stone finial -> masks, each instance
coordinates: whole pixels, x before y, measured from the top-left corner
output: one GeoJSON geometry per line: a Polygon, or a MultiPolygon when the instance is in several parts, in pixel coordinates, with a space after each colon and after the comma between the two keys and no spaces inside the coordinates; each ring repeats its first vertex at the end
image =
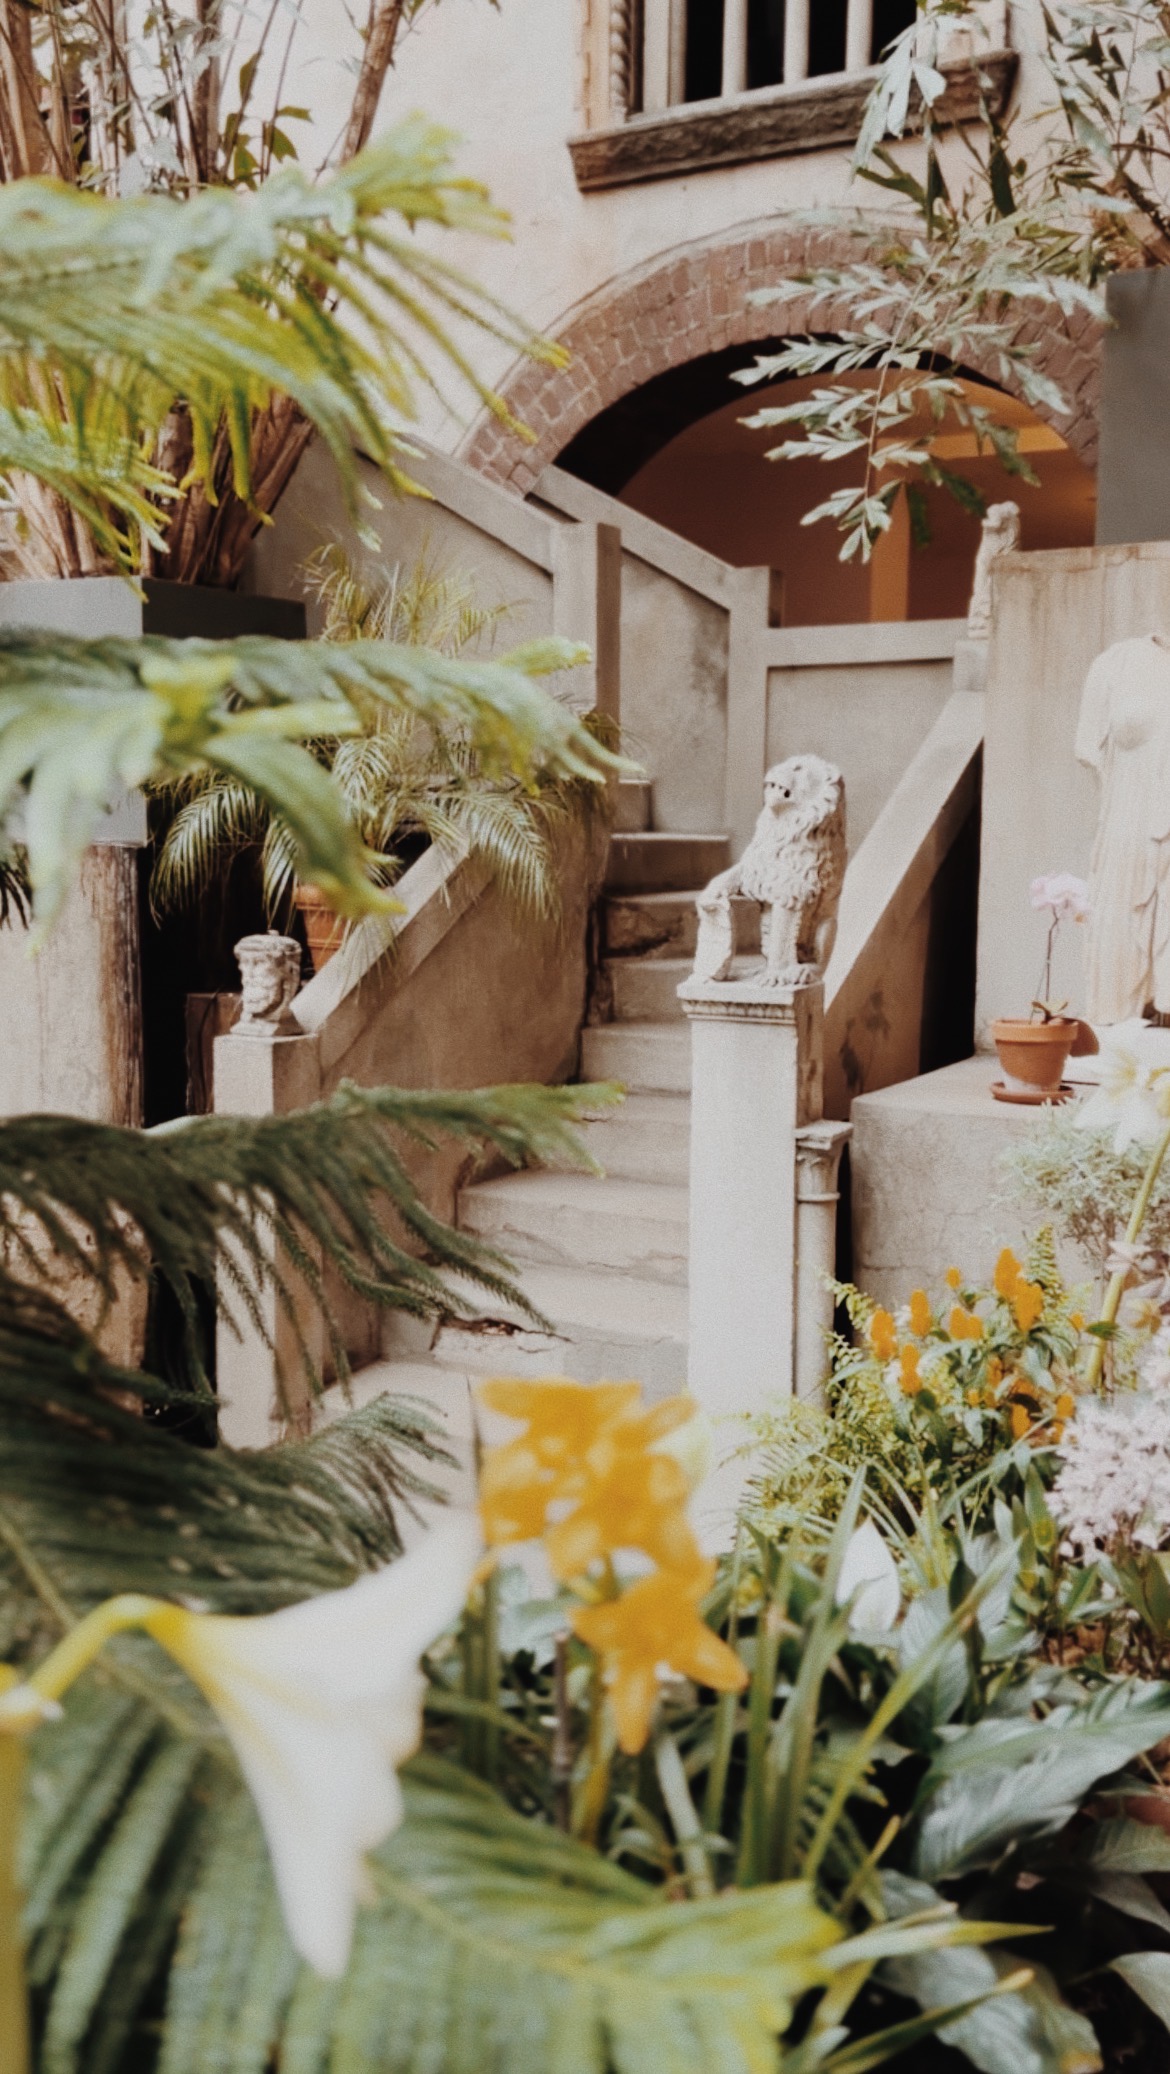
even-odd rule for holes
{"type": "Polygon", "coordinates": [[[839,770],[816,755],[797,755],[767,771],[764,783],[764,804],[751,841],[739,862],[713,879],[698,898],[699,929],[693,979],[702,982],[724,982],[731,973],[735,950],[732,898],[737,894],[760,905],[764,969],[752,975],[750,984],[779,988],[819,979],[832,953],[846,858],[844,778],[839,770]]]}
{"type": "Polygon", "coordinates": [[[1018,548],[1020,533],[1020,508],[1015,502],[1006,501],[990,506],[983,521],[982,535],[976,561],[972,594],[968,614],[967,635],[970,640],[988,640],[991,632],[991,581],[993,567],[1000,557],[1018,548]]]}
{"type": "Polygon", "coordinates": [[[291,1004],[300,988],[302,948],[296,940],[273,932],[250,934],[235,944],[235,955],[242,979],[242,1010],[233,1034],[249,1036],[302,1035],[301,1029],[291,1014],[291,1004]]]}

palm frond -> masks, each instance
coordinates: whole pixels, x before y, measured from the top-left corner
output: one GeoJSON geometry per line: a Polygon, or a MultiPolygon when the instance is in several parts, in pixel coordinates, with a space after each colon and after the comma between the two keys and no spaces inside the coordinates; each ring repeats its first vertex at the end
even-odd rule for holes
{"type": "Polygon", "coordinates": [[[298,875],[325,890],[340,913],[358,914],[386,907],[362,842],[324,768],[296,738],[357,734],[374,717],[405,714],[436,732],[464,729],[487,775],[506,774],[529,786],[541,778],[596,781],[623,765],[567,707],[544,692],[535,679],[579,658],[581,651],[564,641],[537,642],[497,661],[467,661],[390,643],[289,643],[258,637],[223,643],[148,639],[91,641],[0,632],[0,819],[9,820],[19,801],[38,917],[50,916],[62,898],[103,807],[120,788],[208,766],[245,786],[284,818],[296,840],[298,875]]]}
{"type": "Polygon", "coordinates": [[[375,579],[362,576],[343,542],[325,542],[308,557],[301,571],[307,593],[323,610],[322,638],[333,641],[364,639],[388,640],[437,649],[446,654],[459,654],[494,632],[515,610],[507,602],[484,603],[472,576],[442,564],[426,543],[414,565],[395,564],[388,575],[375,579]]]}
{"type": "MultiPolygon", "coordinates": [[[[471,1306],[443,1280],[448,1269],[528,1310],[502,1256],[428,1212],[407,1173],[400,1151],[407,1140],[431,1148],[445,1138],[488,1147],[518,1166],[527,1158],[588,1165],[572,1127],[591,1105],[614,1098],[610,1089],[506,1087],[464,1095],[343,1087],[326,1102],[290,1116],[257,1118],[197,1117],[149,1134],[59,1117],[15,1117],[0,1132],[0,1197],[6,1205],[8,1256],[0,1272],[0,1323],[25,1317],[31,1290],[50,1308],[46,1322],[60,1344],[77,1340],[76,1329],[51,1311],[64,1289],[90,1288],[107,1307],[119,1299],[119,1277],[159,1278],[172,1292],[185,1326],[186,1359],[192,1376],[202,1375],[197,1291],[220,1271],[229,1283],[228,1314],[263,1331],[258,1291],[272,1277],[286,1314],[296,1322],[298,1289],[307,1289],[325,1317],[331,1363],[343,1377],[348,1371],[343,1337],[327,1312],[322,1261],[364,1300],[424,1317],[466,1316],[471,1306]],[[270,1242],[274,1237],[290,1259],[297,1284],[270,1266],[270,1242]]],[[[311,1380],[320,1380],[302,1335],[301,1354],[311,1380]]]]}
{"type": "Polygon", "coordinates": [[[724,1894],[712,1902],[673,1902],[570,1838],[517,1817],[489,1790],[434,1758],[415,1759],[404,1778],[408,1821],[373,1861],[374,1903],[361,1913],[354,1957],[344,1983],[326,1984],[296,1964],[281,1923],[255,1813],[210,1729],[197,1718],[186,1741],[168,1724],[142,1726],[122,1695],[89,1680],[72,1726],[42,1731],[34,1748],[33,1790],[40,1807],[29,1856],[34,1965],[42,1982],[45,2074],[110,2074],[108,2038],[130,2039],[143,2013],[141,1926],[154,1922],[159,1974],[172,1956],[160,2074],[265,2074],[275,2061],[290,2068],[354,2067],[364,2074],[412,2074],[421,2065],[441,2066],[446,2074],[504,2074],[561,2066],[577,2073],[706,2074],[711,2067],[771,2069],[797,2003],[836,1981],[842,2014],[880,1957],[980,1941],[980,1927],[955,1920],[888,1926],[846,1941],[800,1882],[724,1894]],[[103,1943],[86,1900],[96,1878],[110,1899],[109,1862],[146,1866],[129,1908],[124,1893],[103,1943]],[[121,1767],[95,1767],[95,1754],[127,1750],[121,1767]],[[180,1929],[174,1888],[190,1894],[180,1929]],[[106,1791],[93,1795],[95,1768],[106,1791]]]}
{"type": "Polygon", "coordinates": [[[355,512],[361,499],[354,447],[364,449],[399,487],[413,487],[399,463],[400,443],[388,421],[413,417],[417,385],[435,385],[430,362],[436,359],[509,423],[505,404],[479,379],[453,331],[468,323],[551,362],[562,358],[473,283],[412,238],[391,234],[385,219],[499,235],[504,221],[475,184],[453,176],[449,134],[416,116],[317,185],[291,166],[246,195],[215,187],[181,203],[159,194],[111,201],[51,180],[18,180],[0,188],[0,468],[20,468],[53,486],[85,513],[107,553],[129,560],[127,528],[102,514],[103,497],[126,519],[139,516],[151,478],[134,453],[149,447],[179,400],[189,420],[192,481],[212,480],[221,427],[230,447],[233,488],[245,501],[252,497],[251,433],[254,416],[276,396],[288,397],[329,446],[355,512]]]}

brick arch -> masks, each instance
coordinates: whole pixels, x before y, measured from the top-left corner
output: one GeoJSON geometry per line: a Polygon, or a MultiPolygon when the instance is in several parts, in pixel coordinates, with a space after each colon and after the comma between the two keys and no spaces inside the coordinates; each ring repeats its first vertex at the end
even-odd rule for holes
{"type": "MultiPolygon", "coordinates": [[[[486,413],[476,421],[461,448],[461,457],[483,473],[525,495],[576,434],[606,409],[656,376],[704,355],[774,336],[779,326],[793,334],[834,329],[832,307],[801,297],[782,307],[752,304],[751,293],[811,266],[857,258],[857,240],[845,233],[793,226],[775,218],[669,251],[638,270],[612,280],[569,312],[552,333],[572,356],[564,370],[518,361],[501,386],[511,412],[535,434],[535,445],[527,445],[486,413]]],[[[1063,320],[1047,305],[1023,316],[1015,336],[1040,347],[1039,362],[1071,403],[1070,417],[1043,411],[1086,467],[1096,467],[1100,326],[1082,310],[1063,320]]],[[[1001,381],[999,369],[974,357],[967,362],[973,372],[1001,381]]],[[[846,309],[836,315],[838,324],[850,324],[846,309]]]]}

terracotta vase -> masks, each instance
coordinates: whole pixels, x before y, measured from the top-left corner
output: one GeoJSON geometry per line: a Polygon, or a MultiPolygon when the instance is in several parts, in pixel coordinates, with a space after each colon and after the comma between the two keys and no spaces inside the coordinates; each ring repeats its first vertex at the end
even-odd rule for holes
{"type": "Polygon", "coordinates": [[[345,927],[344,920],[335,913],[319,889],[309,885],[298,885],[296,892],[296,905],[303,919],[307,943],[314,972],[320,971],[336,953],[342,943],[345,927]]]}
{"type": "Polygon", "coordinates": [[[1000,1018],[992,1023],[992,1033],[1003,1074],[1003,1083],[992,1090],[1001,1098],[1026,1103],[1039,1103],[1060,1099],[1065,1064],[1078,1038],[1080,1026],[1075,1018],[1059,1017],[1043,1022],[1012,1018],[1000,1018]]]}

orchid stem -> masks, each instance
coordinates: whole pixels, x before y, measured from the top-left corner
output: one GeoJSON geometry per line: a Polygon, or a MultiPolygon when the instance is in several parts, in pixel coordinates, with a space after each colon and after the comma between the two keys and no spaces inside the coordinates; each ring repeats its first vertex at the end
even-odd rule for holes
{"type": "MultiPolygon", "coordinates": [[[[1125,1237],[1126,1247],[1135,1245],[1146,1219],[1154,1190],[1170,1144],[1170,1127],[1154,1145],[1145,1174],[1134,1203],[1125,1237]]],[[[1129,1271],[1123,1268],[1112,1276],[1097,1325],[1111,1328],[1116,1322],[1129,1271]]],[[[1086,1382],[1090,1388],[1098,1387],[1103,1372],[1107,1335],[1096,1337],[1086,1373],[1086,1382]]]]}
{"type": "Polygon", "coordinates": [[[13,1734],[0,1736],[0,2062],[5,2074],[30,2074],[31,2065],[17,1855],[24,1762],[23,1737],[13,1734]]]}

